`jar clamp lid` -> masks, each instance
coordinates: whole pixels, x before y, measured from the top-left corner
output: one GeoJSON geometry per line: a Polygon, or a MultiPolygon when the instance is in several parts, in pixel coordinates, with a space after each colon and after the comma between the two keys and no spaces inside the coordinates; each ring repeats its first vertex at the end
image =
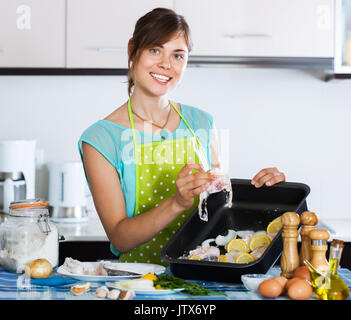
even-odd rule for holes
{"type": "Polygon", "coordinates": [[[48,202],[38,198],[36,199],[28,199],[24,200],[16,201],[11,202],[9,208],[13,210],[24,209],[32,208],[34,209],[47,208],[49,204],[48,202]]]}
{"type": "Polygon", "coordinates": [[[41,199],[37,198],[38,199],[29,199],[11,202],[9,207],[10,209],[9,215],[13,216],[22,217],[38,217],[37,221],[39,228],[44,234],[48,235],[52,231],[48,222],[48,217],[49,213],[47,207],[48,209],[49,202],[45,201],[41,199]]]}

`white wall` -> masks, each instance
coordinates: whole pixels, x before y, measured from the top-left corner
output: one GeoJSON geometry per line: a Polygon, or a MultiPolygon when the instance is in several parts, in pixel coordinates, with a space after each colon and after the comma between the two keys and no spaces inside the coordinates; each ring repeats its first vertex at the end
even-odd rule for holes
{"type": "MultiPolygon", "coordinates": [[[[319,73],[299,70],[232,68],[188,68],[181,84],[172,94],[172,98],[187,104],[196,106],[208,111],[214,115],[220,134],[224,139],[229,133],[229,140],[224,141],[222,149],[224,155],[222,159],[232,178],[250,178],[263,167],[276,166],[285,172],[288,181],[307,183],[311,188],[311,193],[308,199],[309,209],[318,213],[321,218],[350,218],[348,197],[351,193],[349,186],[351,179],[351,150],[350,146],[351,128],[350,124],[351,114],[350,94],[351,80],[336,80],[324,82],[319,73]]],[[[127,99],[125,77],[108,76],[3,76],[0,79],[0,139],[36,139],[39,147],[43,151],[44,162],[55,161],[78,161],[77,140],[84,129],[95,121],[104,117],[127,99]]],[[[47,197],[47,176],[43,168],[39,170],[37,189],[38,196],[47,197]]]]}

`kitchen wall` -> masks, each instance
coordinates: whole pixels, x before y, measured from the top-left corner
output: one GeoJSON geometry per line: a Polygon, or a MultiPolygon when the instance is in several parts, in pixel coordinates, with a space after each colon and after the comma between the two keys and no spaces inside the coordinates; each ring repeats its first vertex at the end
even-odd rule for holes
{"type": "MultiPolygon", "coordinates": [[[[351,115],[350,93],[351,80],[341,80],[323,81],[321,72],[311,72],[300,70],[276,69],[226,68],[188,68],[181,84],[172,94],[172,98],[187,104],[202,108],[214,115],[222,142],[221,151],[223,164],[233,178],[251,178],[263,167],[276,166],[286,173],[288,181],[307,183],[312,188],[308,200],[309,209],[318,213],[321,218],[350,218],[349,204],[351,173],[350,123],[351,115]]],[[[77,140],[84,129],[95,121],[104,117],[127,99],[125,77],[121,76],[1,76],[0,81],[0,139],[36,139],[38,148],[38,173],[37,196],[47,197],[48,180],[46,168],[46,163],[52,161],[78,161],[77,140]]]]}

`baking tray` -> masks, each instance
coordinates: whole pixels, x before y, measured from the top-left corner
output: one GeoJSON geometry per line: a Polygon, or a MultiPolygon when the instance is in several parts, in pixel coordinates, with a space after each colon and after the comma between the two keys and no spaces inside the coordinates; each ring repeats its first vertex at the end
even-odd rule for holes
{"type": "Polygon", "coordinates": [[[231,179],[233,194],[233,203],[231,208],[225,205],[226,193],[220,192],[210,195],[207,202],[208,218],[207,222],[200,220],[197,208],[189,217],[163,249],[161,255],[169,264],[170,270],[175,276],[187,279],[237,283],[241,283],[241,274],[254,273],[266,273],[276,262],[283,251],[282,228],[260,258],[250,263],[242,264],[178,259],[183,253],[194,249],[206,239],[213,238],[220,234],[224,235],[228,229],[241,230],[251,230],[255,231],[266,230],[267,224],[287,211],[296,212],[300,214],[308,209],[306,199],[311,190],[306,184],[290,182],[283,182],[270,187],[256,188],[250,184],[251,180],[237,179],[231,179]]]}

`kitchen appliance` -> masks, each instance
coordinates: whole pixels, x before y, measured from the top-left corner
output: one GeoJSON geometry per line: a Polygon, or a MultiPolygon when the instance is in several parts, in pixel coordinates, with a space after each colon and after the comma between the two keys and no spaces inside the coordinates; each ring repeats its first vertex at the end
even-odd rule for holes
{"type": "Polygon", "coordinates": [[[250,180],[231,179],[233,194],[232,208],[226,207],[226,196],[224,192],[215,193],[210,195],[207,202],[208,216],[207,222],[200,219],[196,208],[161,252],[163,259],[169,263],[171,272],[176,276],[187,279],[240,283],[242,274],[264,274],[272,267],[280,256],[283,248],[281,229],[268,246],[260,258],[248,263],[235,263],[191,260],[179,258],[186,252],[194,249],[207,239],[215,238],[219,235],[224,235],[230,228],[236,231],[247,230],[259,231],[265,230],[270,222],[289,210],[300,214],[307,209],[306,199],[311,189],[307,185],[300,183],[291,183],[285,182],[269,187],[254,188],[250,180]]]}
{"type": "Polygon", "coordinates": [[[12,201],[18,201],[18,200],[35,198],[35,164],[36,140],[2,140],[0,143],[0,213],[9,213],[9,206],[12,201]]]}
{"type": "Polygon", "coordinates": [[[90,194],[87,185],[83,165],[81,162],[60,162],[54,163],[48,163],[49,175],[49,194],[48,199],[50,204],[49,209],[50,215],[50,219],[56,222],[65,222],[69,223],[74,222],[83,222],[88,220],[87,198],[90,194]]]}

